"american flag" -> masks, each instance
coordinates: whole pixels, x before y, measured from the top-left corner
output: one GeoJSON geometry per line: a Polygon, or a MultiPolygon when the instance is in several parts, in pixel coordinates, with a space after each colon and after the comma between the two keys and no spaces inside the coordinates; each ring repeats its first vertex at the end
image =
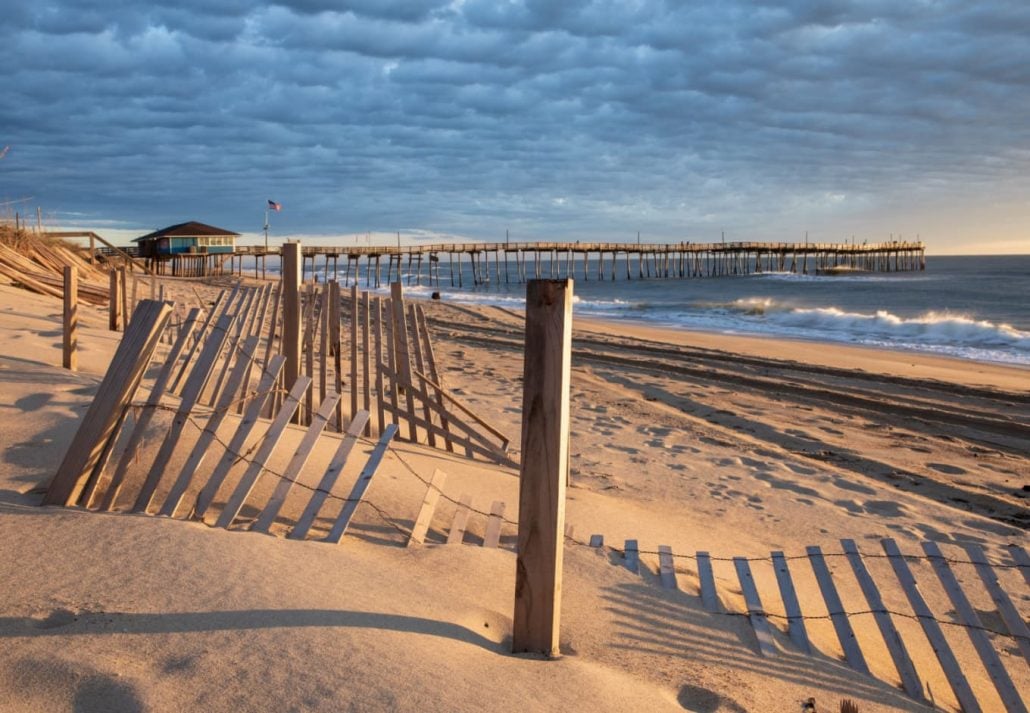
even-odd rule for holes
{"type": "Polygon", "coordinates": [[[281,204],[280,204],[269,199],[268,202],[268,208],[275,211],[281,211],[281,204]]]}

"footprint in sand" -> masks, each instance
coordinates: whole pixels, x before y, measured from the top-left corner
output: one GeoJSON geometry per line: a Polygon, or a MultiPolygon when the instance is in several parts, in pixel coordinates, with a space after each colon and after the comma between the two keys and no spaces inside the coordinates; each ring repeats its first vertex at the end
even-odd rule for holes
{"type": "Polygon", "coordinates": [[[833,483],[839,488],[867,495],[872,495],[876,493],[875,489],[868,486],[862,485],[848,480],[842,477],[833,477],[833,483]]]}
{"type": "Polygon", "coordinates": [[[756,473],[753,477],[764,482],[770,487],[777,489],[787,490],[799,494],[817,498],[821,498],[820,494],[817,490],[800,485],[791,481],[778,478],[767,473],[756,473]]]}
{"type": "Polygon", "coordinates": [[[963,468],[949,464],[939,463],[926,463],[927,467],[945,474],[954,475],[966,474],[968,471],[963,468]]]}
{"type": "Polygon", "coordinates": [[[905,505],[894,501],[880,500],[871,500],[864,503],[865,510],[872,514],[885,517],[900,517],[904,515],[907,509],[905,505]]]}
{"type": "Polygon", "coordinates": [[[819,471],[814,468],[793,463],[788,462],[780,464],[786,469],[800,475],[813,475],[819,471]]]}
{"type": "Polygon", "coordinates": [[[854,500],[837,500],[832,503],[846,510],[849,514],[854,515],[862,514],[866,511],[861,504],[854,500]]]}

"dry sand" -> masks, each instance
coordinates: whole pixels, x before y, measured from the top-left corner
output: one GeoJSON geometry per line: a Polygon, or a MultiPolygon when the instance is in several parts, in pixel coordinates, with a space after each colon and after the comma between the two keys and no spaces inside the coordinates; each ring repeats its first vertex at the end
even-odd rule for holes
{"type": "MultiPolygon", "coordinates": [[[[851,618],[875,678],[854,673],[844,662],[829,621],[808,622],[817,656],[796,653],[777,620],[779,656],[762,658],[746,618],[706,613],[700,605],[693,559],[676,561],[681,592],[658,587],[655,556],[644,554],[645,573],[630,574],[617,553],[567,544],[560,661],[508,655],[514,580],[514,526],[506,525],[501,550],[482,549],[483,518],[474,517],[464,546],[440,546],[455,507],[442,500],[426,547],[401,547],[435,467],[447,471],[446,495],[473,494],[480,510],[501,499],[516,520],[517,479],[512,471],[402,443],[387,457],[368,498],[383,513],[362,505],[352,530],[339,546],[215,529],[200,523],[36,506],[118,343],[103,314],[85,307],[79,373],[64,372],[60,366],[60,304],[0,284],[0,443],[0,711],[327,710],[589,710],[798,711],[809,696],[829,711],[846,695],[867,711],[924,709],[904,696],[871,616],[851,618]]],[[[597,532],[611,545],[633,538],[648,552],[665,543],[683,555],[706,549],[716,556],[803,555],[807,544],[840,553],[840,538],[854,538],[865,553],[880,553],[879,538],[893,536],[907,553],[932,538],[951,556],[964,558],[963,542],[981,544],[995,561],[1005,562],[1004,544],[1027,544],[1029,371],[867,349],[645,329],[577,320],[573,362],[572,480],[566,515],[580,541],[597,532]]],[[[518,442],[521,390],[521,317],[505,310],[432,303],[426,305],[447,384],[518,442]]],[[[939,707],[956,711],[956,703],[916,622],[896,621],[939,707]]],[[[1002,705],[963,630],[944,627],[986,711],[1002,705]]],[[[826,614],[811,569],[800,559],[791,563],[804,612],[826,614]]],[[[927,562],[911,562],[931,607],[944,619],[955,616],[927,562]]],[[[715,562],[720,597],[726,611],[745,611],[732,563],[715,562]]],[[[1011,639],[993,639],[1018,688],[1030,691],[1030,671],[1011,639]]],[[[848,611],[868,610],[842,558],[828,558],[848,611]]],[[[955,568],[988,627],[1002,626],[970,567],[955,568]]],[[[754,562],[755,577],[770,612],[783,612],[769,563],[754,562]]],[[[1030,611],[1030,595],[1017,570],[1008,568],[998,574],[1025,618],[1030,611]]],[[[327,435],[304,477],[314,479],[336,445],[327,435]]],[[[191,283],[168,280],[170,297],[194,302],[191,283]]],[[[883,592],[889,609],[911,611],[896,586],[883,592]]],[[[877,582],[893,581],[885,559],[867,560],[877,582]]],[[[281,467],[299,436],[294,432],[281,449],[281,467]]]]}

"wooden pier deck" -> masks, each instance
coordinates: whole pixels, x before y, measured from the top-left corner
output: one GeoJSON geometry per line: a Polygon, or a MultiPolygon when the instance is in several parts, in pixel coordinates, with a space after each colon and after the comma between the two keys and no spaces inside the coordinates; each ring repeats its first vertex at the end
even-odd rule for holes
{"type": "MultiPolygon", "coordinates": [[[[304,245],[302,251],[305,275],[338,275],[343,284],[357,284],[363,277],[366,285],[378,287],[405,277],[408,284],[448,285],[462,287],[470,278],[472,285],[520,282],[535,278],[574,278],[588,280],[701,278],[780,272],[803,274],[837,274],[857,271],[874,272],[920,271],[925,269],[925,245],[921,242],[894,241],[874,244],[737,242],[701,243],[589,243],[543,242],[454,243],[390,246],[334,246],[304,245]]],[[[191,265],[172,265],[172,274],[220,273],[243,274],[253,269],[255,275],[263,275],[267,256],[280,256],[280,247],[238,246],[232,254],[183,256],[191,265]]]]}

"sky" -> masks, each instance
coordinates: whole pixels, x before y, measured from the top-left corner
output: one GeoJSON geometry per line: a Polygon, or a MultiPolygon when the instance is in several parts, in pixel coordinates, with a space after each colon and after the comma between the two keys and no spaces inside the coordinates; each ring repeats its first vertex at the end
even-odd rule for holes
{"type": "Polygon", "coordinates": [[[0,31],[0,150],[0,212],[42,213],[49,226],[90,228],[120,240],[177,222],[199,220],[257,238],[269,198],[284,206],[271,220],[272,239],[402,234],[404,240],[532,240],[648,241],[767,240],[838,240],[923,239],[931,253],[1030,253],[1030,2],[909,0],[745,2],[426,0],[293,0],[255,7],[240,0],[182,0],[141,4],[124,0],[6,0],[0,31]]]}

